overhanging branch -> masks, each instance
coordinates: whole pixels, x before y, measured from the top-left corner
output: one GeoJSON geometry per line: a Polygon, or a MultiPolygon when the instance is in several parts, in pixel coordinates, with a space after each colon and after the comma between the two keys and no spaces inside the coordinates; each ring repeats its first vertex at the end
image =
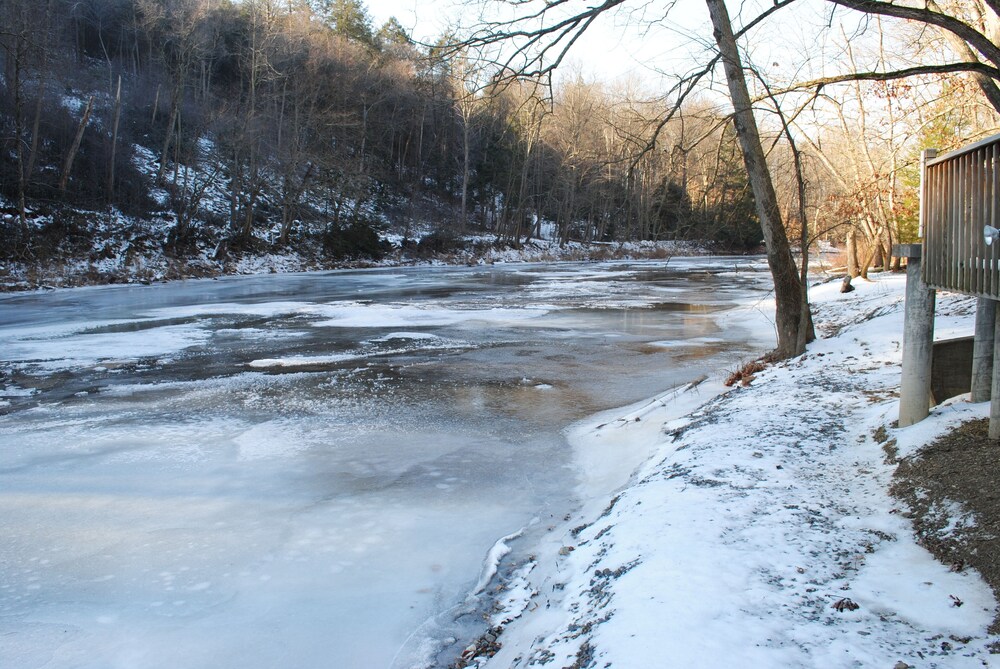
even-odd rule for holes
{"type": "Polygon", "coordinates": [[[805,81],[786,88],[774,91],[775,96],[795,92],[815,89],[817,92],[826,86],[855,81],[889,81],[923,75],[932,75],[966,73],[972,73],[985,75],[993,79],[1000,80],[1000,68],[977,62],[960,62],[944,64],[917,66],[890,71],[849,73],[805,81]]]}
{"type": "Polygon", "coordinates": [[[880,0],[827,0],[833,4],[868,14],[887,16],[923,23],[936,26],[954,34],[976,49],[992,63],[1000,68],[1000,48],[985,35],[966,23],[950,15],[924,8],[894,4],[880,0]]]}

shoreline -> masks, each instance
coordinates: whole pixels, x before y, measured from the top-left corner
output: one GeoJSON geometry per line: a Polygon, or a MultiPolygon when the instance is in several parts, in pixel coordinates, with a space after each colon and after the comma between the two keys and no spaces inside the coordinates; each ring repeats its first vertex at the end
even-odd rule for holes
{"type": "MultiPolygon", "coordinates": [[[[857,292],[841,296],[836,285],[814,287],[820,338],[800,357],[770,366],[746,387],[731,388],[680,418],[652,415],[659,433],[653,454],[623,488],[551,530],[528,562],[506,565],[485,633],[451,666],[508,669],[549,661],[558,666],[651,666],[669,656],[681,666],[728,667],[737,659],[754,666],[795,667],[897,666],[968,667],[987,665],[998,638],[990,628],[998,609],[992,590],[976,570],[937,562],[927,549],[920,512],[890,493],[900,461],[919,462],[925,450],[963,424],[988,414],[988,406],[956,399],[935,409],[926,421],[902,430],[893,426],[898,398],[903,276],[881,275],[873,282],[859,282],[857,292]],[[890,439],[897,455],[888,459],[883,445],[890,439]]],[[[939,337],[971,328],[967,297],[946,295],[939,298],[939,337]]],[[[940,499],[952,518],[968,518],[959,501],[940,499]]],[[[973,523],[939,521],[937,538],[973,523]]]]}
{"type": "Polygon", "coordinates": [[[473,266],[506,263],[553,262],[595,262],[621,260],[666,260],[672,257],[691,257],[728,254],[712,253],[705,245],[697,242],[653,241],[602,243],[571,242],[563,245],[549,240],[530,240],[517,249],[499,247],[473,238],[465,250],[423,257],[409,255],[400,247],[380,260],[357,260],[333,261],[314,254],[284,253],[247,254],[221,261],[210,260],[206,254],[189,258],[171,258],[162,253],[127,258],[123,256],[96,261],[84,258],[62,258],[43,263],[0,262],[0,294],[99,285],[145,285],[180,280],[252,275],[424,266],[473,266]]]}

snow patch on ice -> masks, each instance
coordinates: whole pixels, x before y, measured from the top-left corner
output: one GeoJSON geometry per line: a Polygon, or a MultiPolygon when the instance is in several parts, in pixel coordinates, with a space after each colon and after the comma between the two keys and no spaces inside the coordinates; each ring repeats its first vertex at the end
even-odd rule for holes
{"type": "Polygon", "coordinates": [[[4,386],[2,390],[0,390],[0,397],[12,398],[19,397],[30,397],[38,392],[36,389],[24,388],[15,384],[9,384],[4,386]]]}
{"type": "Polygon", "coordinates": [[[233,441],[238,448],[240,460],[256,460],[287,457],[307,449],[310,445],[298,432],[298,425],[280,420],[273,420],[256,425],[234,437],[233,441]]]}
{"type": "Polygon", "coordinates": [[[658,447],[664,424],[686,415],[726,389],[719,381],[704,382],[699,381],[683,385],[629,406],[600,413],[576,424],[566,430],[567,439],[572,446],[580,480],[580,493],[582,498],[589,499],[615,492],[629,481],[639,466],[648,461],[658,447]]]}
{"type": "Polygon", "coordinates": [[[404,340],[437,340],[442,338],[438,335],[424,332],[392,332],[381,337],[370,340],[372,342],[386,342],[403,339],[404,340]]]}
{"type": "Polygon", "coordinates": [[[317,356],[300,356],[281,358],[275,358],[257,359],[247,363],[250,368],[298,367],[325,365],[330,365],[346,361],[355,360],[365,356],[355,354],[341,354],[337,355],[317,356]]]}
{"type": "Polygon", "coordinates": [[[530,320],[546,314],[550,310],[542,308],[515,309],[511,308],[471,309],[452,309],[438,305],[423,303],[419,304],[385,303],[375,304],[359,302],[341,302],[328,305],[312,306],[307,312],[326,318],[313,324],[318,327],[347,327],[362,328],[432,326],[448,326],[470,321],[484,321],[502,323],[514,323],[530,320]]]}
{"type": "Polygon", "coordinates": [[[155,328],[115,331],[115,326],[132,324],[115,322],[104,324],[89,323],[87,327],[15,328],[0,330],[0,361],[22,361],[36,369],[51,372],[78,367],[110,363],[127,364],[143,358],[158,358],[179,353],[190,347],[204,344],[211,335],[196,324],[163,325],[155,328]]]}

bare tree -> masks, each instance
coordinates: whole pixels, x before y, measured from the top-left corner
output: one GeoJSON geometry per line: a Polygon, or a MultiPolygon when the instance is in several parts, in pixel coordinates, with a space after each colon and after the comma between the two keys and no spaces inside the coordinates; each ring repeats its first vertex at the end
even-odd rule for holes
{"type": "Polygon", "coordinates": [[[0,10],[0,17],[3,21],[0,31],[0,49],[4,51],[6,68],[5,79],[7,94],[13,97],[13,151],[16,157],[17,183],[17,202],[19,222],[23,232],[27,230],[27,215],[26,198],[27,176],[25,142],[24,85],[28,70],[30,53],[35,45],[37,36],[32,29],[33,19],[28,1],[6,3],[0,10]]]}
{"type": "Polygon", "coordinates": [[[482,74],[482,69],[476,61],[463,54],[451,58],[452,81],[462,136],[462,168],[460,226],[464,228],[468,221],[468,201],[471,170],[471,155],[474,127],[474,117],[481,104],[482,82],[478,81],[482,74]]]}
{"type": "MultiPolygon", "coordinates": [[[[804,342],[812,338],[811,320],[802,316],[809,311],[803,304],[803,292],[797,268],[790,249],[758,131],[734,30],[723,0],[705,0],[712,19],[714,41],[718,48],[734,109],[734,125],[753,190],[775,288],[777,344],[775,355],[780,358],[796,355],[804,349],[804,342]]],[[[507,71],[526,76],[545,76],[559,66],[578,39],[600,16],[623,4],[625,0],[607,0],[572,12],[570,0],[562,0],[538,6],[519,2],[509,3],[521,11],[514,18],[498,22],[486,22],[462,46],[484,49],[501,43],[512,43],[513,47],[497,61],[507,71]]],[[[680,81],[677,107],[696,82],[713,70],[717,61],[713,59],[712,63],[697,74],[680,81]]],[[[788,2],[777,2],[743,29],[762,20],[788,2]]],[[[664,124],[672,117],[672,111],[663,120],[664,124]]]]}
{"type": "Polygon", "coordinates": [[[776,352],[779,358],[791,357],[804,351],[806,343],[814,337],[802,286],[791,252],[757,126],[738,48],[727,9],[723,0],[706,0],[712,20],[714,37],[721,54],[727,82],[734,108],[734,123],[755,197],[775,289],[778,342],[776,352]]]}
{"type": "Polygon", "coordinates": [[[205,30],[208,26],[205,20],[209,8],[206,0],[167,0],[162,2],[151,0],[136,0],[141,24],[152,38],[162,40],[159,45],[158,57],[170,76],[170,108],[160,155],[160,162],[156,177],[157,184],[162,182],[169,159],[172,142],[180,138],[180,119],[181,105],[188,79],[196,62],[203,57],[206,44],[205,30]]]}
{"type": "Polygon", "coordinates": [[[832,4],[876,16],[892,17],[935,27],[945,33],[956,52],[959,60],[938,68],[934,66],[910,69],[904,76],[938,70],[963,71],[972,73],[985,96],[996,109],[1000,112],[1000,87],[996,84],[1000,76],[1000,47],[995,40],[1000,28],[1000,3],[995,0],[960,0],[940,2],[928,0],[921,5],[906,5],[884,0],[827,0],[832,4]]]}

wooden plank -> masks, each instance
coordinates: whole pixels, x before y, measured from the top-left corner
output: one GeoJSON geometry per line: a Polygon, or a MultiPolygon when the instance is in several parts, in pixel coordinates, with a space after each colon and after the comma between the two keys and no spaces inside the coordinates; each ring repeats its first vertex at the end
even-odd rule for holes
{"type": "MultiPolygon", "coordinates": [[[[983,225],[993,225],[996,207],[996,203],[997,153],[998,146],[994,144],[986,149],[986,159],[984,181],[984,202],[983,225]]],[[[995,274],[989,265],[993,252],[992,246],[988,247],[984,246],[983,251],[984,262],[987,263],[983,294],[987,297],[995,296],[995,274]]]]}
{"type": "Polygon", "coordinates": [[[979,190],[979,185],[976,181],[979,172],[977,165],[979,158],[978,151],[973,151],[967,154],[965,182],[966,191],[965,206],[963,213],[963,245],[962,252],[963,280],[965,291],[974,292],[973,276],[970,261],[974,248],[974,242],[972,237],[973,225],[976,215],[976,201],[979,190]]]}
{"type": "Polygon", "coordinates": [[[956,159],[967,153],[995,143],[1000,143],[1000,133],[986,138],[977,142],[944,154],[928,160],[928,165],[932,165],[941,163],[956,159]]]}
{"type": "MultiPolygon", "coordinates": [[[[1000,212],[1000,142],[992,145],[992,179],[990,219],[990,225],[997,228],[1000,223],[998,216],[1000,212]]],[[[989,297],[1000,298],[1000,271],[995,260],[998,252],[995,244],[988,248],[990,278],[989,297]]]]}
{"type": "Polygon", "coordinates": [[[947,215],[943,222],[943,231],[947,238],[946,253],[946,260],[947,280],[945,284],[959,290],[956,252],[957,238],[959,231],[956,225],[959,214],[962,191],[961,186],[961,155],[955,159],[948,162],[949,170],[948,180],[949,192],[946,200],[947,206],[947,215]]]}
{"type": "MultiPolygon", "coordinates": [[[[985,189],[986,209],[983,215],[984,221],[983,225],[997,225],[997,197],[1000,192],[1000,152],[1000,145],[994,143],[987,152],[988,159],[985,189]]],[[[987,263],[987,281],[983,292],[985,297],[997,298],[998,294],[997,290],[1000,286],[997,279],[1000,274],[997,270],[994,260],[997,250],[990,246],[984,249],[983,253],[987,263]]]]}
{"type": "Polygon", "coordinates": [[[963,154],[955,160],[956,168],[956,190],[955,205],[953,213],[953,219],[950,229],[955,232],[956,242],[953,247],[952,262],[954,270],[954,285],[960,290],[968,290],[964,284],[964,276],[962,259],[964,247],[966,229],[962,224],[967,198],[968,154],[963,154]]]}
{"type": "Polygon", "coordinates": [[[972,248],[972,252],[977,261],[977,265],[975,270],[974,291],[977,295],[984,295],[984,275],[980,263],[985,245],[982,239],[982,231],[985,224],[989,186],[988,162],[990,161],[990,147],[986,146],[977,152],[977,192],[976,205],[977,209],[976,218],[973,228],[974,242],[972,248]]]}
{"type": "Polygon", "coordinates": [[[925,167],[924,171],[921,198],[921,224],[923,229],[924,249],[924,257],[922,261],[925,282],[929,285],[938,283],[941,279],[938,269],[940,241],[937,234],[937,227],[935,223],[936,213],[932,209],[937,206],[939,199],[935,194],[935,187],[939,170],[935,167],[925,167]]]}
{"type": "Polygon", "coordinates": [[[984,276],[977,263],[982,257],[985,246],[982,236],[982,222],[986,203],[988,170],[987,163],[989,159],[988,154],[989,147],[984,147],[977,152],[976,173],[976,180],[977,188],[974,203],[976,211],[971,231],[973,237],[972,252],[977,259],[976,278],[973,285],[976,294],[980,296],[984,295],[984,276]]]}

